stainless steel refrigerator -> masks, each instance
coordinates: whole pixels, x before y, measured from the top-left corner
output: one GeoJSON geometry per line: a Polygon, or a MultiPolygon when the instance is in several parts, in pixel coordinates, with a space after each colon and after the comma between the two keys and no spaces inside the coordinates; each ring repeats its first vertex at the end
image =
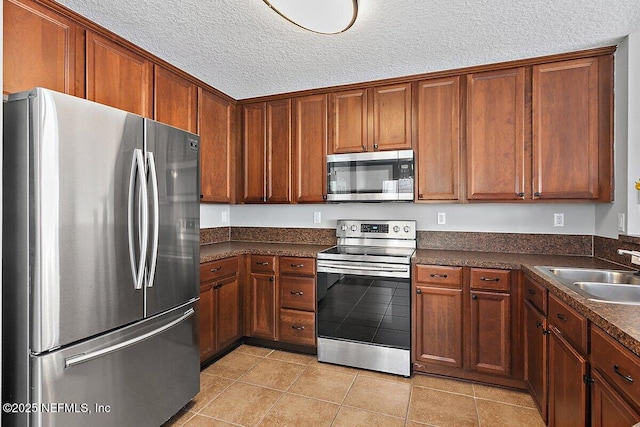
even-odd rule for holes
{"type": "Polygon", "coordinates": [[[39,88],[10,96],[4,107],[3,170],[3,313],[2,374],[3,426],[159,426],[187,403],[199,391],[199,353],[195,311],[199,282],[199,169],[198,136],[116,109],[60,93],[39,88]]]}

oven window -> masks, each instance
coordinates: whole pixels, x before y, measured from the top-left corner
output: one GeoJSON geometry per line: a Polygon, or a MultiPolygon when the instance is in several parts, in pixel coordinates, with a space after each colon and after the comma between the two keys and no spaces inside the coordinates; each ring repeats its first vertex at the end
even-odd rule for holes
{"type": "MultiPolygon", "coordinates": [[[[402,349],[410,349],[410,283],[408,279],[388,279],[346,275],[329,287],[326,293],[318,303],[318,336],[322,337],[377,344],[402,349]]],[[[319,281],[321,275],[326,273],[319,273],[319,281]]]]}
{"type": "Polygon", "coordinates": [[[398,160],[378,161],[365,161],[337,162],[328,164],[328,193],[333,194],[381,193],[398,193],[398,160]]]}

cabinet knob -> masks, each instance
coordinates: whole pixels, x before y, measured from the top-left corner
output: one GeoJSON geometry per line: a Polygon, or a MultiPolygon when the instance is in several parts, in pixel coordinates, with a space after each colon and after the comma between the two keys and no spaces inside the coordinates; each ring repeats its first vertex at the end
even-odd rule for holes
{"type": "Polygon", "coordinates": [[[416,293],[419,294],[421,294],[422,293],[420,289],[416,289],[416,293]]]}
{"type": "Polygon", "coordinates": [[[204,196],[203,194],[200,194],[200,197],[201,199],[205,197],[204,196]]]}
{"type": "Polygon", "coordinates": [[[544,330],[544,328],[542,332],[544,336],[545,335],[549,335],[551,334],[551,330],[550,329],[544,330]]]}
{"type": "Polygon", "coordinates": [[[379,146],[377,143],[374,143],[373,147],[375,151],[376,150],[377,150],[379,146]]]}
{"type": "Polygon", "coordinates": [[[541,195],[541,193],[539,192],[535,192],[534,195],[536,197],[540,197],[541,195]]]}
{"type": "Polygon", "coordinates": [[[517,196],[523,198],[524,198],[525,194],[524,192],[519,192],[521,193],[517,193],[517,196]]]}
{"type": "Polygon", "coordinates": [[[473,300],[477,300],[478,298],[479,297],[475,294],[472,294],[472,298],[473,300]]]}
{"type": "Polygon", "coordinates": [[[327,200],[327,195],[323,195],[322,198],[323,200],[327,200]]]}
{"type": "Polygon", "coordinates": [[[274,282],[275,278],[273,276],[269,278],[269,282],[274,282]]]}
{"type": "Polygon", "coordinates": [[[542,326],[543,324],[543,322],[541,321],[536,321],[536,328],[538,328],[542,326]]]}

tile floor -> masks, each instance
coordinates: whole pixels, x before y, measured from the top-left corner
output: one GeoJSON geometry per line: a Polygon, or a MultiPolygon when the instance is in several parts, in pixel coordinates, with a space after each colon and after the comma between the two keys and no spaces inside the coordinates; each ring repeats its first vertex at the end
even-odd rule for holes
{"type": "Polygon", "coordinates": [[[201,393],[162,427],[177,426],[193,427],[216,426],[391,426],[403,427],[444,426],[539,426],[545,426],[530,396],[526,393],[422,375],[407,378],[321,363],[313,356],[242,345],[201,372],[201,393]]]}

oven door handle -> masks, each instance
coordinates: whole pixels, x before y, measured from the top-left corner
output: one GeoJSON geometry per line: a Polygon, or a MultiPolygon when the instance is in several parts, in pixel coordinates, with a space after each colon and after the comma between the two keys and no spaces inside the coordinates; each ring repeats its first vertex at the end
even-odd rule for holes
{"type": "Polygon", "coordinates": [[[396,267],[390,266],[368,265],[365,266],[361,265],[351,265],[328,263],[324,262],[322,263],[318,263],[318,271],[322,268],[333,268],[340,269],[346,271],[350,270],[359,271],[366,271],[389,272],[407,272],[409,268],[409,265],[396,267]]]}

